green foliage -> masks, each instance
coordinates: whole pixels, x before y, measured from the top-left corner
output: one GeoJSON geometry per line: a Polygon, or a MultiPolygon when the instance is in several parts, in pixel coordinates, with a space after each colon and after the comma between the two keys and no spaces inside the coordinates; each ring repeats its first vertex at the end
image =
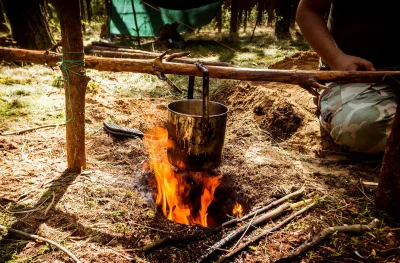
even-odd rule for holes
{"type": "Polygon", "coordinates": [[[18,249],[16,246],[12,245],[3,245],[5,246],[0,246],[0,262],[11,263],[25,263],[32,262],[32,257],[30,256],[26,257],[22,257],[18,255],[18,249]]]}
{"type": "Polygon", "coordinates": [[[51,1],[46,1],[47,5],[46,6],[46,16],[50,30],[52,34],[55,39],[61,39],[61,34],[60,23],[58,18],[57,13],[54,7],[50,2],[51,1]]]}
{"type": "Polygon", "coordinates": [[[3,245],[5,246],[0,246],[0,262],[7,262],[11,263],[13,261],[9,260],[17,257],[17,249],[15,246],[9,245],[3,245]]]}
{"type": "Polygon", "coordinates": [[[58,76],[55,78],[54,79],[51,85],[51,86],[59,88],[62,88],[63,86],[63,78],[62,76],[58,76]]]}
{"type": "Polygon", "coordinates": [[[27,115],[29,111],[26,108],[26,103],[22,101],[18,98],[15,98],[10,101],[3,99],[0,100],[0,115],[7,116],[22,116],[27,115]]]}
{"type": "Polygon", "coordinates": [[[106,18],[107,14],[105,6],[105,1],[103,0],[92,0],[91,3],[91,4],[93,19],[91,20],[99,22],[104,22],[106,18]]]}
{"type": "Polygon", "coordinates": [[[97,93],[100,87],[100,83],[92,80],[91,79],[87,85],[87,89],[86,89],[88,93],[97,93]]]}
{"type": "Polygon", "coordinates": [[[15,99],[13,100],[7,104],[7,108],[10,110],[15,109],[20,109],[25,107],[24,103],[22,102],[18,99],[15,99]]]}
{"type": "MultiPolygon", "coordinates": [[[[8,226],[10,221],[10,218],[8,214],[0,211],[0,224],[5,225],[3,226],[8,226]]],[[[0,241],[1,239],[1,231],[0,233],[0,241]]]]}
{"type": "Polygon", "coordinates": [[[16,79],[6,75],[0,74],[0,84],[8,85],[21,84],[21,85],[30,84],[31,82],[31,80],[29,79],[22,80],[16,79]]]}
{"type": "Polygon", "coordinates": [[[29,96],[31,94],[30,91],[24,90],[25,89],[20,89],[15,91],[15,95],[24,96],[29,96]]]}
{"type": "Polygon", "coordinates": [[[38,254],[39,253],[41,255],[42,255],[46,253],[51,251],[51,249],[47,244],[45,245],[40,246],[38,254]]]}
{"type": "Polygon", "coordinates": [[[116,231],[117,231],[123,234],[124,235],[130,231],[131,231],[130,227],[125,223],[120,222],[115,224],[116,231]]]}

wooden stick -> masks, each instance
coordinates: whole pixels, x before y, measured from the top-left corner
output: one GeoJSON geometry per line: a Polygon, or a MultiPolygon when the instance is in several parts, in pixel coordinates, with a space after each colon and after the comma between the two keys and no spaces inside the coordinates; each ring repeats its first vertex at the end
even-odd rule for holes
{"type": "Polygon", "coordinates": [[[44,213],[44,215],[47,215],[48,212],[53,205],[55,200],[55,194],[56,193],[52,192],[52,200],[48,207],[46,209],[44,213]]]}
{"type": "Polygon", "coordinates": [[[206,237],[214,233],[218,232],[221,228],[216,228],[214,229],[209,229],[203,233],[186,236],[182,237],[182,236],[175,237],[169,236],[164,237],[149,244],[143,247],[138,249],[139,250],[146,252],[153,250],[158,247],[167,243],[171,243],[169,244],[180,242],[184,242],[194,240],[198,240],[206,237]]]}
{"type": "Polygon", "coordinates": [[[257,241],[266,235],[271,233],[281,228],[287,224],[296,217],[310,209],[314,207],[317,204],[314,202],[300,210],[294,213],[284,220],[271,228],[264,230],[259,234],[256,236],[252,238],[247,242],[235,249],[226,255],[220,257],[216,263],[221,263],[227,259],[235,255],[241,251],[246,248],[251,244],[257,241]]]}
{"type": "MultiPolygon", "coordinates": [[[[214,233],[216,233],[220,231],[225,227],[231,226],[239,222],[238,219],[233,219],[224,223],[218,227],[213,229],[209,229],[204,233],[196,234],[188,236],[181,236],[177,237],[167,236],[153,242],[139,249],[145,252],[148,252],[155,249],[160,246],[165,245],[163,244],[170,243],[168,244],[183,242],[193,240],[198,240],[206,237],[214,233]]],[[[281,197],[281,202],[277,202],[272,206],[270,206],[270,202],[267,206],[257,210],[259,212],[254,214],[255,210],[251,215],[259,214],[268,210],[274,206],[275,206],[288,199],[293,198],[298,195],[293,195],[294,193],[282,198],[281,197]]]]}
{"type": "Polygon", "coordinates": [[[57,48],[61,46],[62,45],[61,40],[58,40],[52,47],[47,50],[50,52],[56,52],[57,48]]]}
{"type": "Polygon", "coordinates": [[[147,51],[141,50],[133,49],[125,47],[121,48],[122,47],[108,47],[100,45],[96,45],[92,43],[91,45],[85,46],[85,52],[87,48],[88,49],[100,50],[118,52],[132,53],[139,54],[144,54],[153,55],[158,53],[156,52],[147,51]]]}
{"type": "Polygon", "coordinates": [[[184,57],[189,55],[191,53],[189,52],[182,52],[180,53],[176,53],[172,54],[165,59],[165,61],[167,61],[168,62],[173,60],[174,59],[184,57]]]}
{"type": "Polygon", "coordinates": [[[74,260],[75,262],[80,263],[82,262],[71,252],[66,248],[52,240],[45,238],[42,237],[37,235],[31,234],[18,230],[6,227],[7,226],[0,225],[0,229],[3,229],[8,231],[9,232],[13,233],[26,237],[30,239],[36,240],[40,240],[48,243],[55,246],[56,247],[61,250],[74,260]]]}
{"type": "Polygon", "coordinates": [[[102,46],[106,47],[117,48],[126,48],[124,49],[128,48],[126,46],[118,45],[110,43],[108,43],[100,41],[92,41],[91,44],[94,45],[102,46]]]}
{"type": "MultiPolygon", "coordinates": [[[[209,65],[210,78],[231,79],[253,81],[262,81],[279,82],[291,84],[301,84],[309,82],[311,78],[319,83],[336,82],[362,82],[366,83],[383,81],[388,76],[396,78],[400,78],[400,71],[358,71],[354,72],[346,71],[329,71],[307,70],[286,70],[264,69],[258,69],[238,67],[222,67],[209,65]]],[[[112,71],[119,72],[121,71],[154,74],[158,73],[194,76],[202,77],[202,71],[192,64],[188,64],[169,62],[163,62],[161,67],[155,65],[154,60],[125,59],[115,58],[107,58],[87,56],[85,58],[86,68],[96,69],[102,71],[112,71]]],[[[0,58],[5,61],[19,61],[54,66],[61,61],[61,55],[57,54],[43,54],[43,51],[8,48],[0,47],[0,58]]]]}
{"type": "Polygon", "coordinates": [[[35,208],[27,210],[20,210],[14,211],[10,211],[6,209],[1,205],[0,204],[0,209],[4,211],[5,212],[12,214],[17,214],[30,213],[42,210],[44,209],[44,207],[40,207],[51,197],[49,196],[35,208]]]}
{"type": "Polygon", "coordinates": [[[57,126],[61,125],[65,125],[66,124],[64,121],[63,123],[53,124],[44,125],[35,127],[22,130],[11,132],[5,132],[0,135],[12,135],[19,134],[35,130],[45,128],[57,126]]]}
{"type": "MultiPolygon", "coordinates": [[[[250,223],[248,223],[241,226],[232,232],[228,234],[229,235],[216,243],[210,248],[208,248],[204,254],[200,256],[200,257],[197,262],[202,262],[206,259],[218,248],[220,248],[231,241],[235,238],[237,237],[245,231],[250,223]]],[[[281,215],[291,208],[291,204],[283,204],[277,208],[265,214],[260,216],[254,220],[254,221],[251,225],[255,227],[264,224],[268,221],[277,217],[281,215]]]]}
{"type": "Polygon", "coordinates": [[[179,88],[167,77],[164,74],[160,73],[156,75],[158,76],[157,77],[161,80],[166,81],[168,85],[174,89],[176,91],[180,93],[183,93],[183,91],[179,88]]]}
{"type": "Polygon", "coordinates": [[[367,225],[363,225],[359,224],[340,226],[329,227],[324,229],[318,234],[311,239],[312,240],[307,241],[293,251],[288,255],[277,260],[276,263],[290,262],[294,258],[303,253],[304,253],[314,246],[318,244],[328,236],[336,232],[362,232],[370,230],[379,226],[380,221],[378,219],[374,219],[367,225]]]}
{"type": "Polygon", "coordinates": [[[287,200],[294,199],[298,197],[303,195],[305,189],[303,186],[302,188],[275,201],[266,206],[256,210],[246,215],[241,218],[236,218],[226,222],[221,225],[224,227],[228,226],[242,222],[255,215],[258,215],[271,209],[271,208],[281,204],[287,201],[287,200]]]}

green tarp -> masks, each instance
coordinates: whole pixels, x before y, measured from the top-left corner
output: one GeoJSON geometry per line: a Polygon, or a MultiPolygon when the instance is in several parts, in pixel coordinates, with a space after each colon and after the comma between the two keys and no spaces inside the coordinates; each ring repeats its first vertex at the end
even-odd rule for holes
{"type": "Polygon", "coordinates": [[[218,8],[222,3],[222,0],[202,0],[198,1],[176,0],[166,1],[154,0],[150,1],[130,0],[112,0],[109,29],[109,33],[115,35],[121,35],[137,37],[139,32],[139,37],[151,37],[159,35],[159,28],[165,24],[171,24],[176,21],[179,25],[178,32],[186,32],[189,28],[185,24],[193,28],[198,28],[211,22],[215,15],[218,8]],[[151,7],[155,7],[157,10],[151,7]]]}

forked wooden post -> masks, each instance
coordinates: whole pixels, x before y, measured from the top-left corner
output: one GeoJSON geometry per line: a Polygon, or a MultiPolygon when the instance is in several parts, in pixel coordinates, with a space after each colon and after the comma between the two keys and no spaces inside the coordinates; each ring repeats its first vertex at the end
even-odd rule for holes
{"type": "Polygon", "coordinates": [[[68,171],[75,172],[79,172],[86,167],[85,142],[85,93],[88,80],[85,74],[83,46],[82,28],[80,16],[79,0],[56,0],[54,3],[60,21],[62,42],[63,56],[61,67],[63,72],[65,93],[66,117],[67,122],[66,127],[66,137],[67,159],[68,171]]]}

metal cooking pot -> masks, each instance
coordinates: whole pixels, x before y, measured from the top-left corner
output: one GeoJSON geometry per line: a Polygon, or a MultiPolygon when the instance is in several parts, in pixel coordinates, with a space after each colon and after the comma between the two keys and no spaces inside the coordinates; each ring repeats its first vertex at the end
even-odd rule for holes
{"type": "Polygon", "coordinates": [[[193,76],[190,80],[188,95],[188,100],[174,101],[168,105],[168,122],[167,126],[168,134],[168,144],[167,149],[168,161],[174,166],[181,170],[196,171],[206,171],[214,169],[220,165],[222,158],[222,152],[224,141],[228,108],[224,105],[213,101],[209,101],[209,73],[207,68],[199,63],[195,63],[203,72],[203,100],[197,100],[191,99],[193,92],[193,76]]]}

